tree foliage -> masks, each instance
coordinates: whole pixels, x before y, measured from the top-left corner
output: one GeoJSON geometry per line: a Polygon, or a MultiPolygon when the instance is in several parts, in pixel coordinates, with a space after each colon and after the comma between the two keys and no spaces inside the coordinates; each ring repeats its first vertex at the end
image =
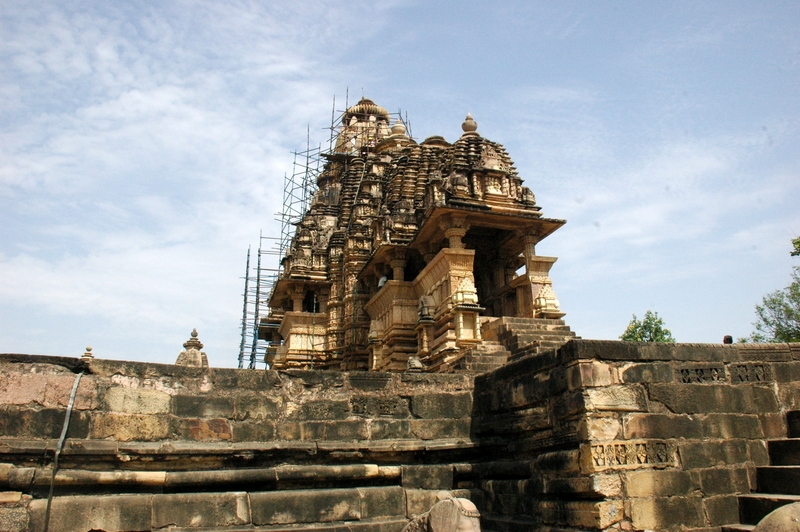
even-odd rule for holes
{"type": "Polygon", "coordinates": [[[647,310],[642,320],[638,320],[635,314],[624,332],[619,338],[624,341],[649,342],[676,342],[670,330],[664,327],[663,319],[658,316],[657,312],[653,312],[647,310]]]}
{"type": "MultiPolygon", "coordinates": [[[[747,340],[754,342],[800,342],[800,267],[794,267],[791,284],[785,288],[768,294],[762,299],[762,304],[756,306],[757,320],[754,324],[755,330],[747,340]]],[[[795,239],[795,249],[800,245],[800,239],[795,239]]],[[[796,250],[799,255],[800,250],[796,250]]]]}

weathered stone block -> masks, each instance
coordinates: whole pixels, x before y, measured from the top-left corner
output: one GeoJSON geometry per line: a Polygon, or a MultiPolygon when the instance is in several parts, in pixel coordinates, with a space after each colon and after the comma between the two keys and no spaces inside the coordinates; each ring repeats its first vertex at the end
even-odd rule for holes
{"type": "Polygon", "coordinates": [[[629,499],[630,511],[634,529],[639,530],[664,530],[673,528],[676,516],[680,516],[681,525],[685,527],[699,527],[705,524],[701,498],[679,497],[672,497],[668,498],[644,499],[629,499]]]}
{"type": "Polygon", "coordinates": [[[534,469],[542,471],[553,471],[570,473],[580,471],[580,452],[577,450],[571,450],[567,451],[556,451],[544,453],[538,456],[535,461],[534,469]]]}
{"type": "Polygon", "coordinates": [[[564,525],[592,529],[604,529],[622,520],[624,516],[624,506],[622,500],[600,501],[543,501],[538,503],[538,511],[543,522],[549,524],[564,525]]]}
{"type": "Polygon", "coordinates": [[[617,474],[597,474],[587,477],[565,478],[552,479],[546,483],[546,492],[549,494],[564,497],[577,495],[584,498],[595,497],[617,497],[621,494],[622,488],[621,477],[617,474]]]}
{"type": "Polygon", "coordinates": [[[627,497],[665,497],[686,495],[692,492],[694,487],[688,472],[675,470],[650,470],[629,471],[625,473],[627,497]]]}
{"type": "Polygon", "coordinates": [[[29,532],[29,520],[27,508],[22,507],[0,507],[0,529],[4,532],[29,532]]]}
{"type": "Polygon", "coordinates": [[[708,441],[679,444],[678,449],[681,462],[684,470],[741,464],[750,459],[747,445],[745,440],[730,440],[726,441],[708,441]]]}
{"type": "Polygon", "coordinates": [[[249,502],[247,493],[241,492],[231,492],[227,493],[197,493],[162,495],[153,496],[152,527],[156,529],[170,526],[185,527],[221,527],[246,524],[250,522],[250,513],[249,502]]]}
{"type": "Polygon", "coordinates": [[[411,409],[412,413],[415,417],[428,419],[461,418],[471,416],[472,412],[472,395],[469,393],[453,393],[451,394],[431,394],[417,395],[412,398],[411,405],[411,409]]]}
{"type": "Polygon", "coordinates": [[[764,437],[758,417],[753,414],[710,414],[702,417],[703,431],[703,436],[711,438],[720,438],[727,439],[732,438],[759,439],[764,437]]]}
{"type": "Polygon", "coordinates": [[[306,387],[339,388],[344,385],[345,374],[338,371],[324,370],[308,370],[291,369],[278,372],[287,377],[301,384],[306,387]]]}
{"type": "Polygon", "coordinates": [[[621,432],[622,427],[622,423],[616,415],[609,416],[607,415],[603,416],[589,415],[581,420],[579,426],[580,439],[594,441],[613,440],[618,438],[621,432]]]}
{"type": "Polygon", "coordinates": [[[567,367],[565,374],[569,389],[573,390],[586,387],[607,386],[614,384],[618,384],[612,372],[613,368],[609,364],[597,361],[581,361],[567,367]]]}
{"type": "Polygon", "coordinates": [[[302,435],[301,432],[301,424],[297,422],[284,421],[276,423],[276,438],[279,440],[300,440],[302,435]]]}
{"type": "Polygon", "coordinates": [[[226,419],[218,419],[181,419],[179,422],[179,429],[180,433],[184,438],[195,441],[231,440],[232,436],[232,432],[230,422],[226,419]]]}
{"type": "Polygon", "coordinates": [[[768,413],[766,414],[758,415],[762,432],[765,438],[770,439],[786,437],[787,429],[786,416],[780,413],[768,413]]]}
{"type": "Polygon", "coordinates": [[[621,379],[623,383],[640,383],[663,382],[672,382],[674,379],[673,371],[669,363],[660,363],[656,362],[654,363],[643,363],[628,365],[621,370],[621,379]]]}
{"type": "Polygon", "coordinates": [[[717,526],[739,522],[739,507],[736,495],[728,495],[726,496],[708,497],[703,500],[703,504],[709,525],[713,526],[717,526]]]}
{"type": "Polygon", "coordinates": [[[232,440],[239,442],[246,442],[269,441],[275,439],[275,424],[271,421],[248,421],[246,422],[233,422],[231,427],[232,431],[232,440]]]}
{"type": "Polygon", "coordinates": [[[211,397],[200,395],[178,395],[173,398],[174,404],[174,414],[180,417],[203,418],[233,418],[234,412],[233,402],[230,398],[224,397],[211,397]]]}
{"type": "Polygon", "coordinates": [[[750,493],[748,473],[745,468],[710,468],[697,471],[699,478],[699,485],[704,495],[708,496],[724,494],[743,493],[750,493]]]}
{"type": "Polygon", "coordinates": [[[423,465],[419,466],[402,466],[402,487],[407,488],[438,489],[452,489],[453,485],[453,467],[450,465],[423,465]]]}
{"type": "MultiPolygon", "coordinates": [[[[47,379],[47,383],[43,406],[67,408],[76,376],[75,374],[69,373],[65,375],[44,375],[47,379]]],[[[89,375],[82,375],[76,394],[73,408],[79,410],[90,410],[97,407],[97,402],[96,377],[89,375]]]]}
{"type": "Polygon", "coordinates": [[[128,414],[153,414],[166,413],[170,412],[171,400],[171,396],[163,392],[152,390],[146,390],[116,387],[110,389],[106,392],[105,397],[106,408],[110,412],[116,412],[128,414]]]}
{"type": "Polygon", "coordinates": [[[302,421],[319,420],[345,420],[350,414],[350,409],[349,402],[345,401],[311,401],[303,404],[289,415],[289,419],[302,421]]]}
{"type": "Polygon", "coordinates": [[[250,500],[252,515],[252,521],[254,525],[267,525],[301,523],[311,523],[356,520],[361,518],[361,497],[357,489],[332,489],[328,490],[311,490],[250,493],[250,500]]]}
{"type": "Polygon", "coordinates": [[[410,426],[411,434],[415,437],[423,440],[442,439],[468,438],[470,433],[470,419],[415,419],[410,421],[410,426]]]}
{"type": "MultiPolygon", "coordinates": [[[[151,530],[152,495],[120,495],[104,496],[92,495],[83,496],[55,497],[52,502],[49,529],[53,531],[66,532],[85,532],[89,530],[116,530],[132,532],[142,532],[151,530]]],[[[37,499],[32,501],[29,507],[31,523],[31,530],[43,530],[46,505],[46,499],[37,499]]]]}
{"type": "Polygon", "coordinates": [[[556,419],[561,419],[574,416],[582,413],[589,408],[587,404],[588,401],[584,394],[581,390],[573,390],[551,398],[548,402],[548,411],[551,411],[556,419]]]}
{"type": "Polygon", "coordinates": [[[0,374],[0,404],[7,405],[11,405],[44,404],[44,399],[47,381],[50,376],[40,373],[21,373],[14,371],[10,371],[0,374]]]}
{"type": "Polygon", "coordinates": [[[778,396],[781,406],[782,404],[786,410],[800,410],[800,383],[796,382],[783,384],[779,387],[778,396]]]}
{"type": "Polygon", "coordinates": [[[754,386],[737,386],[709,384],[681,384],[673,385],[661,383],[656,383],[649,386],[650,399],[664,404],[672,411],[678,413],[755,413],[778,412],[778,405],[775,395],[772,390],[762,385],[754,386]]]}
{"type": "MultiPolygon", "coordinates": [[[[10,406],[4,408],[0,406],[0,434],[6,437],[37,438],[52,439],[59,438],[65,421],[66,409],[53,409],[49,408],[38,410],[10,406]]],[[[71,438],[86,438],[89,430],[89,412],[79,412],[73,410],[67,436],[71,438]]]]}
{"type": "Polygon", "coordinates": [[[351,388],[363,391],[375,391],[385,389],[391,385],[392,381],[392,374],[381,372],[355,372],[347,374],[347,380],[351,388]]]}
{"type": "Polygon", "coordinates": [[[796,382],[800,381],[800,361],[793,361],[773,365],[774,370],[773,371],[774,377],[777,382],[796,382]]]}
{"type": "Polygon", "coordinates": [[[409,489],[405,489],[406,511],[406,515],[408,518],[425,513],[438,501],[437,496],[438,490],[409,489]]]}
{"type": "Polygon", "coordinates": [[[622,385],[620,386],[611,386],[600,388],[591,388],[584,390],[587,410],[622,411],[647,411],[647,400],[643,389],[638,385],[622,385]]]}
{"type": "Polygon", "coordinates": [[[166,438],[170,433],[170,425],[165,416],[159,416],[139,414],[99,413],[93,417],[92,424],[91,437],[99,439],[111,438],[117,441],[129,441],[133,440],[150,441],[166,438]]]}
{"type": "Polygon", "coordinates": [[[757,466],[764,466],[769,464],[770,459],[766,441],[758,440],[760,441],[753,441],[747,442],[748,454],[750,460],[757,466]]]}
{"type": "Polygon", "coordinates": [[[378,417],[382,416],[400,418],[406,418],[411,417],[409,406],[407,398],[392,396],[375,396],[357,395],[350,398],[350,407],[353,415],[369,417],[378,417]]]}
{"type": "Polygon", "coordinates": [[[335,421],[326,423],[325,426],[324,438],[328,440],[343,441],[348,441],[367,440],[369,437],[369,431],[366,421],[362,420],[356,421],[335,421]]]}
{"type": "Polygon", "coordinates": [[[659,439],[680,438],[693,439],[702,437],[702,424],[696,416],[690,415],[650,414],[637,414],[624,415],[624,435],[625,439],[647,438],[659,439]]]}
{"type": "Polygon", "coordinates": [[[373,419],[369,425],[370,431],[370,439],[374,440],[395,439],[405,439],[411,437],[409,420],[373,419]]]}
{"type": "Polygon", "coordinates": [[[361,519],[365,519],[385,517],[405,517],[405,501],[403,488],[396,486],[387,486],[389,487],[359,488],[357,490],[361,498],[361,519]]]}

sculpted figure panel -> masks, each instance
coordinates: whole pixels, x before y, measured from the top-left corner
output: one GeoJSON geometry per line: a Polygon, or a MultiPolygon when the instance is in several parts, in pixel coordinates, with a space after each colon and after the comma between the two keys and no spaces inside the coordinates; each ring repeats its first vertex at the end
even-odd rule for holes
{"type": "Polygon", "coordinates": [[[454,498],[449,492],[443,491],[436,496],[439,500],[428,512],[414,518],[404,527],[403,532],[480,532],[480,514],[476,506],[469,499],[459,498],[454,498]]]}

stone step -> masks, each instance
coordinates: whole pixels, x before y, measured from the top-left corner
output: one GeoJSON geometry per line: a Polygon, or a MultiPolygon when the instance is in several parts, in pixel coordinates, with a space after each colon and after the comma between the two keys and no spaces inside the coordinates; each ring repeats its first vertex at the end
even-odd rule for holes
{"type": "Polygon", "coordinates": [[[497,329],[493,329],[498,337],[506,337],[523,334],[550,333],[572,335],[576,334],[567,326],[539,327],[525,327],[503,326],[497,329]]]}
{"type": "Polygon", "coordinates": [[[397,519],[374,519],[358,521],[345,521],[318,523],[309,523],[289,525],[257,526],[237,526],[208,528],[186,527],[169,527],[169,532],[273,532],[301,532],[305,531],[322,532],[400,532],[408,522],[404,517],[397,519]]]}
{"type": "Polygon", "coordinates": [[[752,531],[755,527],[755,525],[735,524],[725,525],[720,528],[721,532],[741,532],[752,531]]]}
{"type": "Polygon", "coordinates": [[[516,330],[502,333],[498,336],[499,341],[509,340],[516,338],[524,339],[529,338],[552,338],[575,337],[574,333],[565,331],[552,331],[544,330],[520,331],[516,330]]]}
{"type": "Polygon", "coordinates": [[[759,493],[754,494],[739,495],[739,507],[740,521],[744,524],[748,524],[755,525],[769,513],[782,506],[796,502],[800,502],[800,495],[773,494],[759,493]]]}
{"type": "Polygon", "coordinates": [[[795,439],[773,440],[767,441],[771,465],[779,466],[792,465],[800,465],[800,439],[794,438],[795,439]]]}
{"type": "Polygon", "coordinates": [[[791,438],[800,438],[800,411],[791,411],[787,413],[788,436],[791,438]]]}
{"type": "Polygon", "coordinates": [[[758,491],[766,493],[782,493],[796,495],[800,495],[800,466],[796,465],[778,465],[774,466],[765,466],[756,468],[758,491]]]}

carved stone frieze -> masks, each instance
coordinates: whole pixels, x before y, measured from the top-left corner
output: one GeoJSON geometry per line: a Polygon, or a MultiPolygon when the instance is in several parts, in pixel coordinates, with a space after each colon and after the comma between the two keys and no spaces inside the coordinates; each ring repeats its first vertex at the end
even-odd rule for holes
{"type": "Polygon", "coordinates": [[[674,443],[667,441],[643,440],[628,440],[588,444],[581,447],[583,469],[591,471],[599,471],[609,469],[630,469],[675,466],[675,457],[676,449],[674,443]]]}

